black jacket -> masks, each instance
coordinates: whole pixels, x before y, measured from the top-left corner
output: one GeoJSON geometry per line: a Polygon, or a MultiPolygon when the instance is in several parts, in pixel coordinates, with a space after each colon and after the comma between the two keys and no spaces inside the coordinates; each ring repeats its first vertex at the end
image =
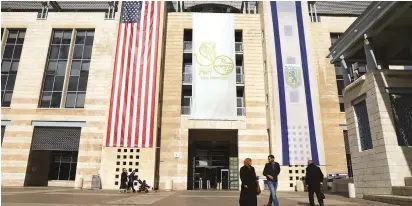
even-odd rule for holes
{"type": "Polygon", "coordinates": [[[278,176],[280,172],[280,167],[279,163],[275,162],[274,161],[274,166],[273,168],[272,163],[266,163],[263,173],[264,177],[265,175],[268,181],[272,181],[277,182],[278,180],[278,176]],[[271,180],[266,176],[271,175],[273,178],[273,180],[271,180]]]}
{"type": "Polygon", "coordinates": [[[306,170],[305,183],[308,185],[319,185],[323,180],[324,176],[320,168],[313,164],[311,164],[307,166],[306,170]]]}
{"type": "Polygon", "coordinates": [[[241,191],[240,195],[239,204],[241,206],[257,206],[257,198],[256,181],[257,179],[254,167],[252,167],[248,168],[247,166],[243,166],[240,170],[241,186],[241,191]],[[247,188],[244,186],[247,185],[247,188]]]}

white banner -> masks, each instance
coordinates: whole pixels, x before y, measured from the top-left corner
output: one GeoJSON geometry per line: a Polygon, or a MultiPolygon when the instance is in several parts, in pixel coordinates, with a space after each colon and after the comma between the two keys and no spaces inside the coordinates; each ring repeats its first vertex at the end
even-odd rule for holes
{"type": "Polygon", "coordinates": [[[193,43],[192,47],[193,55],[192,61],[193,69],[193,75],[191,117],[192,119],[237,120],[236,89],[235,48],[234,29],[234,17],[230,14],[223,14],[193,13],[193,43]]]}

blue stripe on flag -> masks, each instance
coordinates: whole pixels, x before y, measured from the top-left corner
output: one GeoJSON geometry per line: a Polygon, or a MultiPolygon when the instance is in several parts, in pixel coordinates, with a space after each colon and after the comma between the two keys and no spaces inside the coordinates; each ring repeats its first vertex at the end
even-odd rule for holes
{"type": "Polygon", "coordinates": [[[311,148],[312,159],[314,164],[319,165],[319,161],[316,136],[314,123],[313,108],[311,96],[310,83],[309,77],[307,52],[305,36],[304,29],[301,2],[296,0],[296,10],[298,29],[301,57],[304,82],[306,100],[309,129],[311,148]]]}
{"type": "Polygon", "coordinates": [[[277,9],[277,5],[275,1],[270,2],[271,6],[272,16],[272,21],[274,33],[274,38],[276,57],[278,81],[279,98],[279,102],[281,117],[280,121],[281,127],[282,143],[282,147],[283,165],[290,165],[289,156],[289,146],[287,126],[287,116],[285,96],[284,80],[283,71],[282,53],[280,39],[278,18],[277,9]]]}

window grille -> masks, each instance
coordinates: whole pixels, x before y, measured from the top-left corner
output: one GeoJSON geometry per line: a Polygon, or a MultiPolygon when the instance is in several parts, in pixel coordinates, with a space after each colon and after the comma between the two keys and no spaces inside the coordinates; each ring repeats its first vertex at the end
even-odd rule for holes
{"type": "Polygon", "coordinates": [[[390,102],[393,115],[394,123],[395,128],[397,136],[399,146],[412,146],[412,94],[390,94],[390,102]]]}
{"type": "Polygon", "coordinates": [[[316,4],[309,4],[309,9],[311,22],[319,22],[321,21],[320,16],[321,15],[318,15],[317,11],[316,4]]]}
{"type": "Polygon", "coordinates": [[[43,20],[47,19],[48,15],[49,7],[49,3],[47,2],[42,2],[43,8],[42,6],[41,12],[40,10],[37,14],[37,19],[42,20],[43,20]]]}
{"type": "Polygon", "coordinates": [[[114,19],[115,19],[116,7],[116,5],[117,7],[116,2],[112,1],[110,1],[108,6],[108,10],[105,13],[105,19],[109,20],[114,19]]]}
{"type": "Polygon", "coordinates": [[[44,150],[65,151],[78,151],[79,147],[81,128],[79,127],[34,127],[32,143],[31,148],[33,150],[44,150]]]}
{"type": "Polygon", "coordinates": [[[348,132],[349,131],[345,130],[343,132],[344,139],[345,149],[346,154],[350,154],[350,146],[349,141],[348,132]]]}
{"type": "Polygon", "coordinates": [[[357,122],[357,126],[358,134],[360,142],[360,147],[361,151],[368,150],[373,148],[371,134],[370,130],[369,119],[367,109],[366,101],[364,100],[363,100],[353,106],[354,108],[357,122]]]}

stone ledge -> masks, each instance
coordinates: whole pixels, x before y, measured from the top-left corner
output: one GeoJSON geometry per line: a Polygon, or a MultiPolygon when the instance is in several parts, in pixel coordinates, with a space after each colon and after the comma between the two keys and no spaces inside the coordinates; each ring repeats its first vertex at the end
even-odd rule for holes
{"type": "Polygon", "coordinates": [[[363,198],[364,199],[368,200],[381,202],[385,203],[394,204],[402,206],[407,206],[412,205],[412,197],[401,196],[391,195],[364,195],[363,198]]]}
{"type": "Polygon", "coordinates": [[[405,186],[412,186],[412,177],[406,177],[404,178],[405,182],[405,186]]]}
{"type": "Polygon", "coordinates": [[[396,186],[392,187],[392,192],[394,195],[403,196],[407,196],[412,197],[412,186],[396,186]]]}

